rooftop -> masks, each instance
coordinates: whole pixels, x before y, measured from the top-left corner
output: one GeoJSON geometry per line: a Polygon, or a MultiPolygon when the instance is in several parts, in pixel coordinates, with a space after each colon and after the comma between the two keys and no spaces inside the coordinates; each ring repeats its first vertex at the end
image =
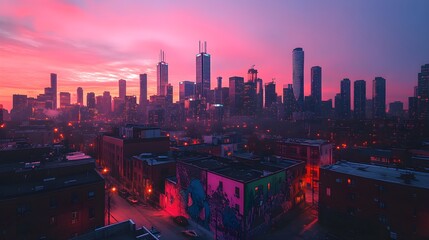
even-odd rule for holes
{"type": "Polygon", "coordinates": [[[247,182],[258,179],[264,175],[263,171],[259,171],[255,169],[249,167],[241,166],[232,166],[234,167],[230,167],[219,169],[213,171],[211,172],[219,173],[219,174],[233,179],[242,182],[247,182]]]}
{"type": "Polygon", "coordinates": [[[137,156],[133,156],[134,159],[142,161],[147,161],[145,162],[149,165],[159,165],[168,163],[175,162],[175,159],[169,156],[165,155],[155,155],[151,153],[143,153],[137,156]]]}
{"type": "Polygon", "coordinates": [[[332,171],[349,175],[372,179],[380,181],[404,185],[413,186],[415,187],[429,189],[429,173],[420,172],[408,170],[387,167],[374,165],[365,164],[349,162],[345,161],[340,161],[335,164],[322,167],[320,168],[332,171]]]}
{"type": "Polygon", "coordinates": [[[289,138],[281,140],[279,142],[294,144],[304,145],[311,146],[320,146],[325,144],[329,144],[329,142],[325,140],[319,139],[304,139],[292,138],[289,138]]]}

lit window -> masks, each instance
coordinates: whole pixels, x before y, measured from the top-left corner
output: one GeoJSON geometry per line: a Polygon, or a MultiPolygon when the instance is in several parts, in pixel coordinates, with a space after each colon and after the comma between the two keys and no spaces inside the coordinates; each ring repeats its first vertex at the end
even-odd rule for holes
{"type": "Polygon", "coordinates": [[[55,224],[56,220],[54,216],[51,216],[49,221],[50,225],[51,225],[55,224]]]}
{"type": "Polygon", "coordinates": [[[267,188],[269,192],[270,189],[270,185],[272,184],[268,183],[267,188]]]}
{"type": "Polygon", "coordinates": [[[93,191],[89,191],[88,194],[88,199],[93,199],[95,196],[95,192],[93,191]]]}
{"type": "Polygon", "coordinates": [[[330,188],[326,188],[326,196],[330,197],[331,195],[331,189],[330,188]]]}
{"type": "Polygon", "coordinates": [[[78,213],[78,211],[73,211],[72,214],[72,224],[74,224],[78,222],[78,216],[79,218],[78,213]]]}
{"type": "Polygon", "coordinates": [[[336,180],[337,183],[342,183],[342,179],[338,178],[336,180]]]}

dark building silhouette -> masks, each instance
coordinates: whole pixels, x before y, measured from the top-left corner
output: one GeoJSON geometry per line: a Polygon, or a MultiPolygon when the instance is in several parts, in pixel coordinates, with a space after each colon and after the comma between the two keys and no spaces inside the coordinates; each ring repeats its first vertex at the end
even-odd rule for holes
{"type": "Polygon", "coordinates": [[[418,105],[419,101],[418,97],[409,97],[408,99],[409,103],[408,108],[409,119],[415,120],[418,119],[418,113],[419,113],[418,109],[418,105]]]}
{"type": "Polygon", "coordinates": [[[283,88],[283,96],[284,114],[284,118],[290,120],[292,117],[292,113],[296,111],[297,107],[297,102],[295,98],[294,91],[292,85],[293,84],[288,84],[286,88],[283,88]]]}
{"type": "Polygon", "coordinates": [[[112,109],[112,98],[109,91],[104,91],[103,94],[102,98],[102,102],[101,107],[102,113],[107,114],[111,113],[112,109]]]}
{"type": "Polygon", "coordinates": [[[343,119],[349,119],[351,116],[351,83],[349,79],[346,78],[341,81],[341,93],[340,91],[341,97],[341,102],[342,106],[341,117],[343,119]]]}
{"type": "Polygon", "coordinates": [[[157,95],[160,96],[166,96],[167,87],[168,83],[168,65],[165,61],[165,55],[164,51],[161,50],[160,55],[160,61],[157,65],[157,95]]]}
{"type": "Polygon", "coordinates": [[[265,108],[270,108],[273,103],[277,102],[276,84],[273,80],[272,82],[266,83],[265,86],[265,108]]]}
{"type": "Polygon", "coordinates": [[[335,96],[334,100],[335,110],[335,117],[339,119],[343,118],[343,104],[344,106],[342,98],[341,93],[337,93],[335,96]]]}
{"type": "Polygon", "coordinates": [[[244,84],[242,99],[243,101],[242,114],[248,116],[254,116],[256,112],[257,103],[256,94],[256,83],[251,81],[249,81],[245,83],[244,84]]]}
{"type": "Polygon", "coordinates": [[[90,108],[96,108],[96,103],[95,94],[94,92],[91,92],[87,93],[87,107],[90,108]]]}
{"type": "Polygon", "coordinates": [[[52,91],[52,95],[53,109],[57,109],[57,74],[53,73],[50,74],[51,87],[52,91]]]}
{"type": "Polygon", "coordinates": [[[320,66],[315,66],[311,68],[311,95],[313,99],[315,107],[316,113],[320,113],[321,108],[322,96],[322,70],[320,66]]]}
{"type": "Polygon", "coordinates": [[[366,101],[366,82],[363,80],[358,80],[354,82],[354,115],[355,119],[365,119],[366,101]]]}
{"type": "Polygon", "coordinates": [[[173,102],[173,86],[170,84],[169,83],[166,87],[167,91],[166,92],[166,101],[168,104],[172,104],[173,102]]]}
{"type": "Polygon", "coordinates": [[[385,118],[386,110],[386,81],[384,78],[380,77],[376,77],[373,81],[373,118],[378,119],[385,118]]]}
{"type": "Polygon", "coordinates": [[[258,77],[255,81],[255,85],[256,99],[256,112],[258,113],[262,112],[263,104],[263,80],[259,78],[258,77]]]}
{"type": "Polygon", "coordinates": [[[214,91],[214,103],[219,104],[223,104],[222,97],[222,77],[218,76],[220,77],[217,77],[217,86],[214,91]]]}
{"type": "Polygon", "coordinates": [[[396,101],[389,104],[389,115],[395,117],[399,118],[403,117],[404,111],[403,104],[404,103],[400,101],[396,101]]]}
{"type": "Polygon", "coordinates": [[[207,53],[207,46],[205,41],[202,46],[200,41],[199,43],[199,52],[196,56],[196,85],[195,94],[197,98],[203,98],[207,99],[210,89],[211,79],[211,75],[210,60],[211,62],[210,54],[207,53]]]}
{"type": "Polygon", "coordinates": [[[126,95],[126,80],[122,79],[121,78],[118,82],[119,88],[119,98],[124,99],[125,99],[126,95]]]}
{"type": "Polygon", "coordinates": [[[71,94],[68,92],[60,92],[60,108],[64,108],[69,105],[71,104],[71,94]]]}
{"type": "Polygon", "coordinates": [[[77,104],[81,106],[83,106],[83,93],[84,95],[83,90],[81,87],[78,87],[77,90],[77,104]]]}
{"type": "Polygon", "coordinates": [[[230,114],[232,115],[236,115],[240,114],[243,106],[243,100],[244,82],[244,78],[235,76],[229,78],[229,100],[230,114]]]}
{"type": "Polygon", "coordinates": [[[11,120],[14,121],[18,122],[26,120],[28,120],[31,114],[31,110],[28,106],[28,104],[27,95],[23,95],[15,94],[13,96],[13,107],[11,111],[11,120]]]}
{"type": "Polygon", "coordinates": [[[179,82],[179,100],[181,101],[186,99],[187,98],[194,97],[195,95],[195,82],[189,81],[181,81],[183,82],[179,82]]]}
{"type": "Polygon", "coordinates": [[[139,94],[140,92],[139,99],[139,104],[140,106],[144,106],[147,102],[147,74],[145,73],[139,75],[140,79],[139,94]]]}
{"type": "Polygon", "coordinates": [[[304,103],[304,52],[302,48],[295,48],[293,51],[292,55],[293,69],[293,90],[295,98],[299,106],[302,108],[304,103]]]}
{"type": "Polygon", "coordinates": [[[429,119],[429,64],[426,64],[421,66],[421,71],[418,75],[417,98],[418,96],[418,118],[424,120],[425,120],[429,119]]]}

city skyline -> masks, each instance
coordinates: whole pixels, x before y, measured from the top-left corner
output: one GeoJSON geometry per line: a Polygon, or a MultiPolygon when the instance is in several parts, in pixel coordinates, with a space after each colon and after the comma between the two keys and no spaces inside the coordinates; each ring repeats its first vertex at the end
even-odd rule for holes
{"type": "MultiPolygon", "coordinates": [[[[245,4],[249,12],[260,13],[266,20],[258,22],[244,15],[242,20],[223,18],[211,12],[222,7],[227,15],[240,9],[243,3],[210,4],[205,8],[187,2],[177,6],[171,6],[164,3],[130,3],[126,7],[107,2],[102,6],[82,1],[63,2],[35,5],[25,1],[5,1],[0,4],[0,15],[2,30],[0,34],[0,80],[2,87],[0,91],[0,104],[10,111],[12,103],[12,94],[24,94],[34,97],[41,93],[49,80],[48,74],[53,72],[58,74],[57,92],[71,92],[72,103],[76,98],[76,87],[82,87],[85,93],[94,92],[99,96],[106,88],[114,96],[118,96],[117,81],[122,78],[127,81],[127,94],[139,96],[139,74],[148,73],[148,96],[156,94],[156,66],[158,51],[162,49],[169,53],[169,82],[174,86],[174,101],[178,100],[179,82],[187,80],[195,81],[195,56],[199,40],[205,39],[210,46],[212,79],[220,75],[225,79],[234,76],[245,76],[247,69],[255,64],[264,83],[276,78],[276,91],[280,96],[283,86],[292,83],[292,62],[291,51],[301,46],[306,53],[304,65],[304,96],[310,95],[310,69],[314,66],[321,66],[323,70],[323,100],[332,99],[339,92],[341,79],[348,78],[353,82],[362,79],[368,82],[379,76],[386,79],[386,104],[399,100],[407,107],[408,97],[413,95],[413,89],[417,84],[417,75],[421,66],[429,62],[429,48],[425,42],[429,41],[429,31],[423,25],[429,17],[423,13],[429,3],[416,1],[411,4],[391,0],[389,4],[361,2],[342,3],[336,2],[306,4],[298,3],[245,4]],[[144,21],[162,15],[170,15],[155,25],[144,21]],[[101,17],[104,13],[115,19],[115,24],[106,25],[101,17]],[[138,10],[143,8],[151,10],[147,17],[138,16],[138,10]],[[193,21],[205,13],[207,21],[203,24],[193,21]],[[365,17],[351,14],[351,11],[366,13],[365,17]],[[173,20],[181,16],[188,16],[180,23],[173,20]],[[206,31],[189,31],[207,26],[206,31]],[[59,21],[49,20],[43,16],[47,15],[59,21]],[[330,8],[332,16],[325,17],[330,8]],[[342,19],[342,23],[337,23],[336,19],[342,19]],[[295,17],[302,21],[292,21],[295,17]],[[119,32],[112,36],[111,31],[119,32]],[[272,27],[271,22],[279,25],[272,27]],[[415,17],[409,18],[410,12],[415,17]]],[[[367,84],[366,92],[371,93],[371,84],[367,84]]]]}

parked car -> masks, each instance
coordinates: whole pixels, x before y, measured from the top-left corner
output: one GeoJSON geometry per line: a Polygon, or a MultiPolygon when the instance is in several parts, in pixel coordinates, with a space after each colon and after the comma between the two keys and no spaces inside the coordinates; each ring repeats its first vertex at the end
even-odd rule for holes
{"type": "Polygon", "coordinates": [[[198,237],[198,234],[194,231],[196,230],[185,230],[181,232],[183,233],[181,234],[183,234],[188,237],[195,238],[193,237],[198,237]]]}
{"type": "Polygon", "coordinates": [[[173,218],[173,221],[177,224],[184,227],[188,226],[189,224],[188,219],[187,221],[186,217],[182,216],[177,216],[173,218]]]}
{"type": "Polygon", "coordinates": [[[127,199],[127,201],[131,204],[137,204],[139,202],[137,198],[133,196],[129,196],[127,199]]]}
{"type": "Polygon", "coordinates": [[[127,190],[123,189],[122,189],[118,191],[119,196],[121,196],[121,197],[126,199],[127,198],[128,198],[130,194],[129,194],[127,190]]]}

